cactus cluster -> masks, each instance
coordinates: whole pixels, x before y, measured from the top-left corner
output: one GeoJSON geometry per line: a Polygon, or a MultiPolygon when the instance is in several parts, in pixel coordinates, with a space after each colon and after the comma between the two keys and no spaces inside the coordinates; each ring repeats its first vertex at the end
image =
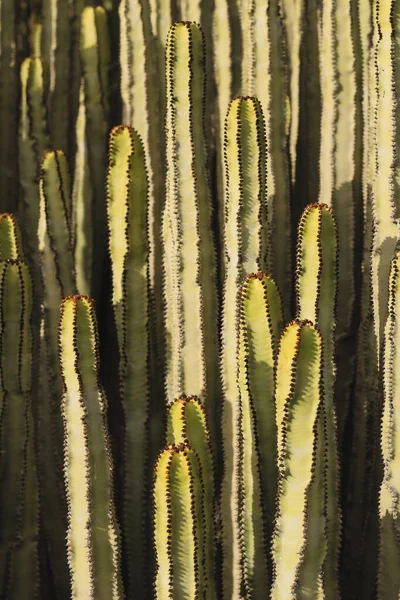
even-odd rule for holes
{"type": "Polygon", "coordinates": [[[400,287],[399,172],[400,134],[399,87],[400,3],[395,0],[97,0],[0,0],[0,597],[9,600],[173,600],[307,600],[394,600],[400,598],[400,365],[400,287]]]}

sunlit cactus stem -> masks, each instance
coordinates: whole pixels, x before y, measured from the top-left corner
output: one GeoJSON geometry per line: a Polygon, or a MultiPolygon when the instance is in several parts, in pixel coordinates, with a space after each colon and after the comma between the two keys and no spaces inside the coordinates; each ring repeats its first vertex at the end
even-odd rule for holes
{"type": "Polygon", "coordinates": [[[104,182],[107,165],[107,138],[109,127],[109,113],[110,89],[109,85],[110,67],[110,45],[106,10],[100,6],[95,7],[89,6],[83,10],[81,17],[80,52],[85,94],[86,124],[86,134],[93,200],[92,215],[93,223],[91,245],[91,252],[86,254],[87,258],[91,259],[92,263],[86,265],[86,270],[90,273],[91,281],[91,294],[98,298],[102,288],[102,266],[106,253],[106,228],[105,187],[104,182]]]}
{"type": "Polygon", "coordinates": [[[129,595],[145,599],[149,597],[150,587],[148,530],[150,525],[150,514],[148,502],[150,472],[148,467],[150,443],[149,419],[150,379],[149,269],[148,212],[149,189],[143,145],[136,131],[129,127],[121,126],[113,129],[110,135],[107,186],[107,205],[109,236],[109,248],[112,272],[112,303],[114,311],[120,355],[119,374],[120,392],[124,415],[124,488],[123,511],[124,547],[127,557],[129,595]]]}
{"type": "Polygon", "coordinates": [[[193,22],[178,22],[169,31],[166,53],[166,90],[167,98],[166,121],[167,166],[165,210],[163,217],[163,258],[166,342],[166,374],[165,378],[167,402],[171,403],[176,397],[188,392],[197,394],[205,404],[210,420],[213,443],[216,439],[218,372],[217,304],[215,260],[215,250],[212,229],[212,207],[207,168],[206,144],[204,126],[205,99],[204,42],[201,28],[193,22]]]}
{"type": "Polygon", "coordinates": [[[322,337],[310,321],[293,321],[285,328],[280,341],[276,369],[275,403],[278,434],[278,497],[272,546],[273,562],[273,582],[271,592],[271,600],[318,598],[326,597],[324,570],[327,542],[325,535],[326,522],[325,513],[326,484],[324,475],[326,456],[326,447],[322,379],[322,337]]]}
{"type": "Polygon", "coordinates": [[[239,407],[238,442],[239,451],[238,486],[239,523],[243,571],[242,576],[243,584],[250,598],[262,598],[271,575],[270,560],[270,547],[276,503],[277,477],[277,437],[274,394],[274,362],[276,357],[278,341],[283,327],[283,315],[281,298],[275,282],[263,273],[259,272],[247,276],[240,290],[238,361],[239,407]]]}
{"type": "Polygon", "coordinates": [[[19,225],[15,215],[6,213],[2,213],[0,216],[0,260],[3,261],[9,259],[18,260],[24,260],[24,258],[21,233],[19,225]]]}
{"type": "Polygon", "coordinates": [[[0,488],[0,596],[12,600],[37,598],[39,593],[38,536],[39,510],[32,407],[32,332],[31,325],[32,303],[32,287],[29,272],[25,263],[19,260],[1,260],[0,265],[0,444],[1,449],[0,462],[2,481],[0,488]]]}
{"type": "Polygon", "coordinates": [[[380,491],[380,503],[379,508],[380,526],[379,568],[378,583],[378,600],[382,600],[398,598],[400,594],[400,573],[398,567],[400,559],[400,466],[399,462],[400,452],[400,351],[400,252],[398,248],[391,264],[389,279],[389,293],[388,316],[385,329],[384,360],[384,405],[381,436],[381,448],[384,467],[384,473],[380,491]]]}
{"type": "Polygon", "coordinates": [[[156,567],[154,586],[154,599],[159,600],[168,600],[172,598],[179,600],[198,597],[208,599],[208,583],[204,567],[205,555],[204,519],[204,494],[201,467],[196,453],[186,443],[177,446],[169,445],[160,453],[154,471],[154,489],[153,493],[154,509],[154,544],[156,567]]]}
{"type": "Polygon", "coordinates": [[[336,326],[338,259],[338,250],[336,221],[330,208],[324,204],[309,205],[304,211],[299,224],[296,263],[297,315],[299,319],[308,319],[317,324],[321,333],[323,342],[323,399],[326,422],[327,450],[327,528],[328,544],[325,565],[326,598],[334,600],[340,598],[338,574],[341,538],[340,470],[338,456],[336,403],[334,396],[334,387],[336,372],[334,339],[336,326]]]}
{"type": "Polygon", "coordinates": [[[249,97],[238,97],[231,102],[225,124],[225,180],[226,184],[224,226],[224,282],[222,316],[222,334],[221,377],[223,384],[223,415],[222,420],[223,442],[223,465],[224,477],[222,493],[222,517],[224,568],[224,594],[229,597],[238,595],[240,582],[240,557],[237,506],[237,475],[239,466],[238,427],[239,391],[237,379],[238,371],[237,355],[238,333],[239,288],[245,276],[259,268],[266,270],[269,259],[269,229],[268,225],[266,176],[267,154],[263,116],[259,100],[249,97]]]}
{"type": "Polygon", "coordinates": [[[166,442],[173,445],[188,444],[197,454],[201,468],[204,487],[204,532],[206,548],[205,563],[207,582],[207,600],[216,600],[217,596],[216,582],[217,578],[216,562],[216,553],[215,504],[216,500],[215,495],[214,463],[210,436],[204,406],[196,396],[184,396],[175,400],[168,410],[166,432],[166,442]]]}
{"type": "Polygon", "coordinates": [[[62,410],[64,425],[64,470],[68,507],[68,528],[67,532],[68,558],[71,581],[71,597],[81,600],[120,600],[124,597],[121,582],[119,528],[115,517],[112,463],[106,416],[107,400],[99,381],[99,365],[97,324],[93,300],[85,296],[73,296],[63,299],[59,326],[60,358],[64,388],[62,400],[62,410]]]}

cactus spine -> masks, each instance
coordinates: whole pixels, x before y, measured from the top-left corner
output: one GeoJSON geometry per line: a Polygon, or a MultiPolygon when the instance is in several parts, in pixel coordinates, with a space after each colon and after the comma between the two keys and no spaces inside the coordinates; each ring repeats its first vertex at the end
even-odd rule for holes
{"type": "Polygon", "coordinates": [[[124,598],[120,578],[120,561],[119,532],[114,509],[112,463],[106,420],[107,400],[99,381],[98,333],[93,301],[85,296],[72,296],[64,299],[61,306],[60,327],[60,357],[64,389],[62,401],[62,410],[64,425],[64,469],[68,506],[68,530],[67,534],[68,558],[72,584],[71,595],[78,600],[97,599],[118,600],[124,598]]]}
{"type": "Polygon", "coordinates": [[[143,145],[137,133],[129,127],[113,128],[110,136],[108,176],[107,180],[109,243],[113,289],[112,298],[118,338],[120,357],[119,377],[121,397],[125,419],[124,460],[124,525],[130,595],[147,598],[149,593],[148,568],[149,558],[148,535],[147,530],[150,522],[147,501],[149,485],[147,463],[149,456],[149,401],[150,393],[149,354],[150,348],[149,329],[148,224],[148,196],[149,192],[143,145]]]}
{"type": "Polygon", "coordinates": [[[166,335],[166,395],[169,403],[186,391],[188,387],[204,401],[211,421],[215,421],[218,347],[216,331],[217,321],[215,252],[211,226],[212,211],[207,171],[205,139],[203,125],[205,84],[203,35],[199,26],[189,22],[179,22],[170,29],[167,42],[166,63],[167,110],[166,119],[167,163],[166,200],[163,223],[165,323],[166,335]]]}
{"type": "Polygon", "coordinates": [[[216,584],[215,553],[215,527],[214,520],[215,498],[214,467],[210,435],[208,429],[205,410],[199,399],[195,396],[189,397],[185,396],[175,400],[168,410],[166,436],[167,443],[177,446],[181,444],[187,444],[196,452],[200,463],[204,486],[204,514],[205,540],[206,548],[205,567],[208,584],[208,599],[213,600],[217,599],[216,584]]]}
{"type": "Polygon", "coordinates": [[[188,446],[184,444],[178,446],[168,445],[160,455],[155,466],[154,497],[154,535],[156,566],[156,575],[154,585],[154,595],[157,600],[168,600],[172,597],[180,600],[199,597],[208,598],[206,577],[204,571],[204,561],[205,553],[203,491],[201,469],[196,453],[188,446]]]}
{"type": "Polygon", "coordinates": [[[311,597],[325,598],[323,571],[326,551],[325,524],[325,486],[324,475],[326,444],[325,439],[322,382],[322,337],[310,321],[294,321],[287,326],[281,337],[277,361],[275,394],[278,437],[278,498],[272,547],[274,578],[271,593],[272,600],[304,599],[311,597]]]}
{"type": "Polygon", "coordinates": [[[38,493],[34,445],[34,437],[32,407],[32,335],[31,326],[32,296],[31,281],[27,266],[22,261],[9,259],[0,261],[0,403],[1,407],[0,428],[0,446],[1,452],[0,465],[2,476],[0,515],[1,522],[0,543],[0,595],[11,600],[38,597],[38,493]]]}
{"type": "Polygon", "coordinates": [[[237,507],[237,476],[239,464],[238,448],[236,442],[238,438],[238,419],[239,391],[237,383],[238,366],[237,362],[239,287],[246,273],[253,271],[255,266],[265,269],[268,262],[269,236],[268,228],[262,227],[267,223],[266,148],[263,118],[260,103],[254,98],[235,98],[230,105],[225,125],[225,161],[226,177],[224,248],[225,275],[222,322],[222,349],[221,366],[224,395],[223,422],[224,481],[222,492],[222,503],[224,547],[224,594],[228,597],[239,595],[240,565],[239,537],[237,507]]]}

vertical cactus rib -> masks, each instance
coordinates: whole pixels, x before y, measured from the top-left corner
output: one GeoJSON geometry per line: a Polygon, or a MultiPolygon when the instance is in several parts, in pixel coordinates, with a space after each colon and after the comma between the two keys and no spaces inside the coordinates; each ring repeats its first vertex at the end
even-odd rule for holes
{"type": "Polygon", "coordinates": [[[311,320],[318,325],[323,341],[323,400],[326,422],[327,448],[327,529],[328,543],[325,567],[326,598],[336,599],[340,597],[338,586],[338,566],[341,538],[341,509],[339,500],[340,480],[340,472],[338,460],[336,404],[334,397],[334,387],[336,372],[334,339],[336,323],[337,283],[337,229],[333,212],[324,204],[316,204],[306,207],[299,222],[296,274],[297,318],[311,320]]]}
{"type": "Polygon", "coordinates": [[[94,205],[92,211],[93,220],[92,257],[92,264],[86,267],[92,278],[91,285],[92,294],[99,295],[101,287],[101,270],[99,266],[103,261],[106,249],[105,244],[106,223],[105,194],[104,178],[107,165],[107,142],[109,115],[109,83],[110,53],[107,14],[103,7],[87,7],[82,11],[81,20],[80,53],[85,92],[86,122],[86,130],[90,171],[94,205]]]}
{"type": "Polygon", "coordinates": [[[0,262],[8,259],[17,260],[24,260],[20,227],[16,218],[13,214],[3,213],[0,216],[0,262]]]}
{"type": "Polygon", "coordinates": [[[62,301],[59,334],[61,367],[64,387],[62,402],[62,411],[64,423],[64,470],[68,504],[68,530],[67,534],[68,556],[71,578],[71,593],[74,598],[85,600],[90,599],[122,599],[123,593],[120,578],[120,563],[119,532],[114,509],[112,463],[106,420],[107,399],[99,383],[98,368],[98,338],[94,304],[90,298],[82,296],[69,296],[62,301]]]}
{"type": "Polygon", "coordinates": [[[246,274],[258,268],[267,268],[269,251],[269,232],[267,215],[266,164],[266,145],[262,110],[258,99],[238,97],[231,102],[225,124],[225,172],[226,190],[225,201],[224,254],[225,274],[222,316],[222,341],[221,370],[223,386],[223,428],[224,478],[222,494],[222,502],[224,553],[224,592],[227,598],[239,593],[239,545],[237,523],[237,484],[236,479],[238,466],[237,427],[239,390],[237,383],[238,366],[237,362],[239,287],[246,274]]]}
{"type": "Polygon", "coordinates": [[[277,437],[274,395],[274,363],[277,351],[277,344],[283,328],[282,302],[276,285],[272,278],[260,272],[247,276],[241,288],[239,311],[239,348],[238,352],[239,372],[238,378],[240,395],[239,408],[239,425],[240,461],[239,498],[241,498],[242,512],[239,516],[240,527],[245,541],[242,545],[243,559],[246,571],[260,571],[260,577],[258,582],[245,572],[245,588],[250,597],[261,598],[267,584],[266,565],[270,560],[269,550],[276,504],[277,468],[277,437]],[[254,553],[250,559],[252,538],[258,542],[259,557],[254,553]],[[258,509],[260,524],[251,521],[257,516],[258,509]]]}
{"type": "Polygon", "coordinates": [[[324,578],[323,574],[326,548],[325,529],[325,484],[324,475],[326,444],[325,438],[322,381],[322,337],[310,321],[293,321],[286,328],[280,340],[276,369],[275,401],[278,436],[278,497],[272,548],[274,579],[270,595],[273,600],[302,599],[313,597],[324,597],[324,578]]]}
{"type": "Polygon", "coordinates": [[[208,583],[208,592],[207,599],[216,600],[217,596],[216,587],[215,542],[215,497],[214,464],[211,442],[204,406],[196,396],[184,396],[175,400],[169,408],[167,415],[166,438],[167,443],[177,446],[181,444],[188,444],[197,454],[201,468],[204,486],[205,543],[206,547],[205,570],[208,583]]]}
{"type": "Polygon", "coordinates": [[[211,422],[215,421],[218,347],[216,331],[217,319],[215,252],[211,223],[212,213],[210,193],[208,183],[205,136],[203,124],[205,91],[204,46],[203,36],[199,26],[190,22],[178,22],[170,30],[167,42],[166,76],[167,98],[166,128],[167,156],[166,204],[163,219],[164,286],[166,343],[167,362],[166,367],[166,393],[169,404],[189,387],[204,401],[211,422]]]}
{"type": "Polygon", "coordinates": [[[147,462],[149,458],[149,413],[150,383],[149,363],[150,357],[149,318],[148,237],[148,198],[149,190],[143,145],[137,133],[129,127],[121,126],[113,129],[110,135],[108,176],[107,180],[109,244],[112,272],[112,298],[119,345],[120,359],[119,376],[121,397],[124,413],[125,436],[124,445],[124,530],[128,569],[129,595],[145,598],[149,595],[149,579],[148,566],[150,559],[147,541],[150,522],[147,499],[149,483],[147,462]]]}
{"type": "Polygon", "coordinates": [[[0,518],[1,522],[0,543],[0,596],[12,600],[23,598],[39,598],[38,545],[38,492],[35,460],[31,394],[32,378],[32,336],[31,323],[32,301],[32,288],[29,272],[26,264],[19,260],[6,260],[0,262],[0,436],[2,485],[0,491],[0,518]]]}
{"type": "Polygon", "coordinates": [[[15,166],[17,159],[17,150],[18,113],[15,109],[18,101],[18,64],[16,59],[17,17],[16,3],[3,0],[0,3],[0,79],[1,83],[0,90],[0,118],[2,125],[2,134],[0,138],[0,190],[1,188],[0,212],[16,210],[18,195],[18,176],[15,166]]]}
{"type": "MultiPolygon", "coordinates": [[[[44,66],[41,58],[27,58],[21,65],[21,102],[19,132],[19,168],[24,207],[23,212],[27,242],[30,249],[32,262],[38,258],[38,250],[37,235],[39,216],[39,178],[42,155],[49,145],[49,139],[46,118],[46,106],[45,102],[46,88],[44,66]]],[[[33,276],[36,284],[37,273],[33,272],[33,276]]]]}
{"type": "Polygon", "coordinates": [[[177,446],[169,445],[160,454],[154,470],[154,535],[156,566],[156,573],[154,585],[154,595],[157,600],[166,600],[172,597],[181,600],[200,597],[207,598],[207,581],[204,571],[204,532],[203,487],[201,470],[196,453],[188,445],[182,444],[177,446]]]}
{"type": "Polygon", "coordinates": [[[397,567],[400,557],[399,515],[400,503],[400,483],[398,459],[400,447],[399,428],[400,378],[400,362],[398,349],[400,308],[400,252],[398,248],[391,263],[389,279],[389,295],[388,316],[386,324],[383,364],[384,394],[384,404],[381,435],[381,447],[384,466],[383,480],[381,484],[379,513],[380,519],[380,534],[378,590],[378,600],[397,598],[400,593],[400,579],[397,567]]]}

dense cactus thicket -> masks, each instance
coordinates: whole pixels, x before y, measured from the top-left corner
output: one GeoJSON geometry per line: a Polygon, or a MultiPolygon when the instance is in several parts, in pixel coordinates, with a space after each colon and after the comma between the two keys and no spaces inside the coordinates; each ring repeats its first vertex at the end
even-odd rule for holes
{"type": "Polygon", "coordinates": [[[0,600],[400,600],[400,585],[400,0],[0,0],[0,600]]]}

